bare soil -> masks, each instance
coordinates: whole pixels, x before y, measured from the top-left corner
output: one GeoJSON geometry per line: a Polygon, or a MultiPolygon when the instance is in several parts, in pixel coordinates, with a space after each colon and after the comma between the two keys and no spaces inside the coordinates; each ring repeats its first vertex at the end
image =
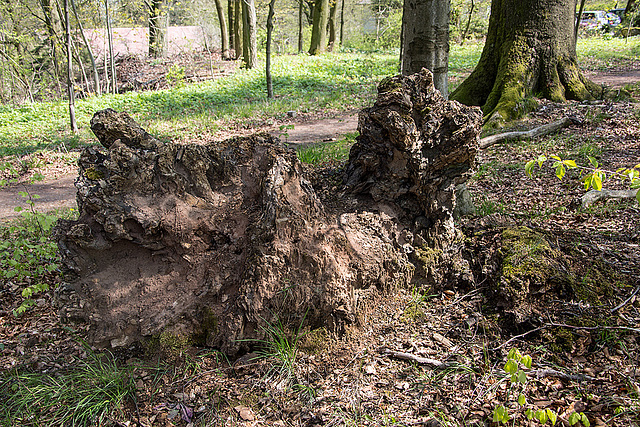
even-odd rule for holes
{"type": "MultiPolygon", "coordinates": [[[[122,364],[132,366],[139,398],[113,416],[113,425],[164,426],[352,426],[401,426],[490,425],[494,408],[505,403],[516,425],[541,425],[526,419],[503,369],[509,349],[515,347],[532,356],[533,362],[524,391],[529,409],[552,409],[565,427],[572,412],[584,412],[592,426],[640,426],[640,280],[640,210],[635,200],[601,202],[586,210],[575,204],[583,192],[579,176],[569,174],[560,182],[549,168],[538,172],[532,181],[524,176],[523,163],[543,153],[562,153],[581,162],[586,154],[594,155],[607,170],[640,164],[640,108],[635,104],[620,102],[554,104],[545,102],[518,127],[527,129],[572,114],[583,123],[526,143],[517,142],[491,147],[478,155],[479,171],[468,185],[478,212],[460,220],[459,226],[485,250],[492,250],[491,241],[484,242],[473,232],[484,223],[508,224],[540,230],[565,253],[582,254],[585,287],[597,286],[598,278],[592,274],[597,263],[607,265],[621,277],[613,293],[596,300],[564,300],[554,295],[532,307],[539,313],[535,324],[513,326],[504,323],[480,282],[474,290],[450,289],[434,294],[422,289],[408,289],[386,296],[363,313],[367,320],[338,337],[321,330],[303,332],[292,372],[275,370],[280,360],[255,353],[231,362],[210,348],[166,347],[154,358],[137,346],[115,355],[122,364]],[[391,357],[384,349],[410,354],[414,361],[391,357]],[[445,370],[420,362],[426,359],[445,363],[445,370]]],[[[60,324],[49,293],[38,299],[36,308],[17,319],[10,313],[20,302],[20,286],[11,283],[0,290],[0,369],[26,369],[56,372],[87,356],[75,337],[83,337],[84,325],[76,325],[74,334],[60,324]]],[[[354,113],[338,120],[296,124],[287,137],[291,143],[317,142],[355,129],[354,113]],[[346,127],[335,134],[330,132],[344,123],[346,127]]],[[[326,165],[316,171],[315,188],[323,198],[330,198],[341,175],[340,165],[326,165]]],[[[0,205],[15,203],[19,186],[0,191],[0,205]]],[[[608,179],[608,188],[624,188],[624,184],[608,179]]],[[[69,175],[69,191],[66,200],[75,199],[69,175]]],[[[41,187],[41,196],[48,197],[48,187],[41,187]]]]}

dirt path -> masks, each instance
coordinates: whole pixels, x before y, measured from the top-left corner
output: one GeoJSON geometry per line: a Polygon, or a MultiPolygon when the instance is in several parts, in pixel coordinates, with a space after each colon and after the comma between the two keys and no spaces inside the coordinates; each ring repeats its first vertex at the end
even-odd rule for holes
{"type": "MultiPolygon", "coordinates": [[[[15,212],[15,208],[19,206],[27,209],[26,199],[19,194],[26,191],[30,194],[41,196],[33,199],[35,209],[42,212],[46,212],[61,208],[76,208],[76,189],[73,184],[77,173],[74,171],[58,178],[32,184],[16,184],[0,190],[0,220],[6,220],[18,217],[19,213],[15,212]]],[[[294,124],[294,129],[275,129],[271,133],[294,146],[310,144],[337,139],[349,133],[357,131],[357,111],[344,113],[336,117],[315,120],[294,124]]]]}

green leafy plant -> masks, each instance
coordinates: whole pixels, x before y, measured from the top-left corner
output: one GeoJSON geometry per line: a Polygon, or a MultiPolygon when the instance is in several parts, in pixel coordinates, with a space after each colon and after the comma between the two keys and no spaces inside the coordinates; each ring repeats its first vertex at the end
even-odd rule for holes
{"type": "Polygon", "coordinates": [[[169,68],[166,75],[166,79],[168,84],[173,87],[180,87],[184,86],[185,82],[185,71],[184,67],[173,64],[169,68]]]}
{"type": "Polygon", "coordinates": [[[582,412],[578,413],[579,412],[574,412],[568,417],[568,421],[571,426],[576,425],[579,423],[585,427],[590,427],[590,423],[586,415],[582,412]]]}
{"type": "MultiPolygon", "coordinates": [[[[557,421],[557,414],[550,409],[537,409],[535,410],[531,407],[527,407],[526,390],[527,376],[524,369],[530,369],[532,365],[532,358],[528,355],[522,355],[517,348],[512,348],[507,355],[507,361],[503,369],[511,382],[507,392],[507,402],[509,402],[512,394],[519,395],[515,401],[519,407],[526,408],[525,415],[530,421],[534,419],[545,425],[549,420],[554,426],[557,421]]],[[[494,407],[493,416],[493,422],[505,424],[511,419],[508,407],[504,404],[494,407]]]]}
{"type": "Polygon", "coordinates": [[[52,374],[33,373],[14,371],[0,377],[0,424],[7,426],[21,425],[40,426],[87,426],[104,425],[117,409],[128,399],[134,399],[136,390],[134,380],[129,368],[120,368],[111,354],[96,354],[87,349],[89,356],[86,360],[75,359],[72,369],[67,372],[52,374]]]}
{"type": "Polygon", "coordinates": [[[289,135],[288,130],[292,130],[296,127],[295,126],[294,124],[290,124],[284,125],[284,124],[279,126],[279,130],[284,132],[280,135],[286,139],[284,140],[288,140],[289,135]]]}
{"type": "Polygon", "coordinates": [[[30,195],[26,192],[20,192],[22,196],[27,198],[28,210],[17,206],[16,211],[20,212],[21,218],[6,225],[0,226],[0,280],[26,285],[22,291],[23,302],[14,311],[15,316],[22,314],[35,304],[34,296],[50,289],[47,280],[58,268],[57,257],[57,245],[50,238],[51,231],[59,216],[40,213],[34,207],[34,201],[38,196],[30,195]]]}
{"type": "MultiPolygon", "coordinates": [[[[566,169],[578,169],[581,173],[581,179],[584,185],[585,192],[591,188],[597,191],[601,191],[603,187],[603,182],[608,176],[616,178],[623,182],[628,180],[630,189],[640,189],[640,164],[635,165],[633,168],[620,168],[615,171],[611,171],[601,168],[598,162],[594,157],[588,156],[590,166],[578,166],[574,160],[562,159],[559,156],[553,155],[548,158],[544,155],[540,155],[537,159],[528,161],[525,166],[525,172],[531,179],[536,164],[541,168],[544,163],[548,160],[553,160],[552,166],[558,179],[562,180],[566,173],[566,169]]],[[[640,190],[635,196],[640,204],[640,190]]]]}

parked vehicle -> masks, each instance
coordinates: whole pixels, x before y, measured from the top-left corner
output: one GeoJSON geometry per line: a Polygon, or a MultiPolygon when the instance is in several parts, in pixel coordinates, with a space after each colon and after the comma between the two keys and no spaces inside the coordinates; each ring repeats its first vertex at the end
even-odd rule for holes
{"type": "Polygon", "coordinates": [[[590,30],[597,29],[595,30],[610,27],[614,27],[620,24],[621,20],[619,16],[614,13],[610,12],[600,11],[584,11],[581,18],[580,22],[580,26],[590,30]]]}

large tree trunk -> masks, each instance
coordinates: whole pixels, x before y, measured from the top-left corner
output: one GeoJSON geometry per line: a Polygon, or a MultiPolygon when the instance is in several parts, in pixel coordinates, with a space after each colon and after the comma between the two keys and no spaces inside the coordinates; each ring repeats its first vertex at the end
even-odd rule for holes
{"type": "Polygon", "coordinates": [[[158,58],[164,56],[166,53],[166,32],[168,25],[168,14],[167,7],[164,0],[152,0],[147,4],[149,9],[148,28],[148,52],[150,57],[158,58]]]}
{"type": "Polygon", "coordinates": [[[478,65],[471,75],[456,89],[450,97],[468,105],[481,106],[486,119],[492,118],[498,122],[518,118],[525,114],[535,103],[526,101],[530,96],[535,94],[559,103],[568,99],[581,100],[593,98],[592,91],[596,91],[596,85],[585,79],[578,67],[573,29],[576,0],[493,0],[486,43],[478,65]]]}
{"type": "Polygon", "coordinates": [[[243,24],[243,54],[244,66],[248,69],[254,68],[257,64],[257,20],[254,0],[242,0],[243,24]]]}
{"type": "Polygon", "coordinates": [[[316,0],[313,12],[313,20],[311,42],[309,53],[313,55],[319,54],[324,52],[326,48],[327,34],[326,30],[329,16],[329,0],[316,0]]]}
{"type": "Polygon", "coordinates": [[[402,50],[401,55],[401,71],[403,75],[409,75],[420,72],[423,67],[432,71],[434,78],[434,85],[442,94],[446,98],[448,94],[448,77],[449,31],[449,0],[405,0],[403,12],[402,50]]]}

